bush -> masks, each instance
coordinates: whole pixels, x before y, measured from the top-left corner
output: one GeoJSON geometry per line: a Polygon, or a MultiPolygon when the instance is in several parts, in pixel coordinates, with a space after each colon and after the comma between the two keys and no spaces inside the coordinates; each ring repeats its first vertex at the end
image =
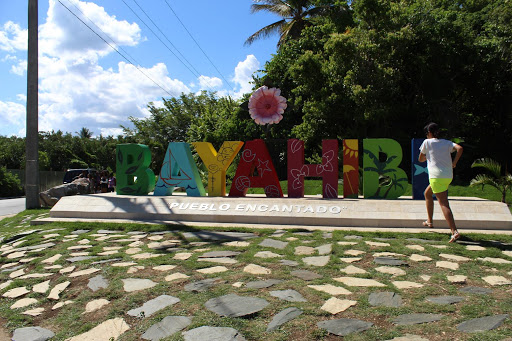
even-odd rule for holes
{"type": "Polygon", "coordinates": [[[7,197],[18,196],[23,194],[23,189],[21,185],[20,179],[15,175],[7,171],[6,167],[0,167],[0,197],[7,197]]]}

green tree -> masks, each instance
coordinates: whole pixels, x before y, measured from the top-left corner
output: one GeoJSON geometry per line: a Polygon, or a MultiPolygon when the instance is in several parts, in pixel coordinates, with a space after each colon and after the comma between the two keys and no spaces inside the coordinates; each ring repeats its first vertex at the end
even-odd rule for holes
{"type": "Polygon", "coordinates": [[[487,174],[478,174],[475,178],[470,181],[470,186],[482,186],[482,188],[487,185],[495,188],[501,193],[502,197],[501,201],[504,203],[506,202],[506,193],[512,189],[512,175],[507,172],[503,175],[501,165],[493,159],[483,158],[484,159],[479,159],[474,162],[471,167],[474,168],[476,167],[483,168],[487,171],[487,174]]]}

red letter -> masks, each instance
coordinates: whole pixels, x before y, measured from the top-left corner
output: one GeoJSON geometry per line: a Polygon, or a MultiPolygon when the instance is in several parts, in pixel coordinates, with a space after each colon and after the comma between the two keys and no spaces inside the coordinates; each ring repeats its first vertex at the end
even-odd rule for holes
{"type": "Polygon", "coordinates": [[[290,139],[288,142],[288,196],[297,198],[304,196],[304,177],[322,177],[322,192],[323,198],[338,198],[338,144],[337,140],[322,140],[322,164],[318,164],[304,165],[304,142],[296,139],[290,139]]]}
{"type": "Polygon", "coordinates": [[[263,188],[267,197],[283,197],[281,186],[267,148],[263,140],[259,139],[246,142],[244,149],[233,180],[229,194],[230,197],[238,197],[245,196],[249,188],[263,188]],[[254,170],[257,170],[257,176],[254,176],[254,170]]]}

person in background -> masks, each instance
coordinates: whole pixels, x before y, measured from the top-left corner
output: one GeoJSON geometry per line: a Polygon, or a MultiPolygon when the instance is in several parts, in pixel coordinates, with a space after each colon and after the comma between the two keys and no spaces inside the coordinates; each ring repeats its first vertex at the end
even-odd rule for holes
{"type": "Polygon", "coordinates": [[[433,228],[433,213],[434,209],[433,194],[435,194],[440,205],[444,216],[450,228],[452,234],[449,242],[451,243],[460,238],[448,200],[448,187],[453,178],[453,168],[455,168],[463,152],[463,148],[459,145],[451,141],[439,138],[440,132],[439,126],[435,123],[429,123],[425,128],[426,138],[420,147],[420,152],[418,160],[421,162],[427,161],[427,165],[429,176],[429,184],[424,193],[426,202],[427,216],[427,220],[423,222],[424,227],[433,228]],[[455,158],[452,160],[451,154],[456,151],[455,158]]]}
{"type": "Polygon", "coordinates": [[[100,180],[100,189],[101,193],[107,193],[108,189],[108,176],[106,171],[102,171],[101,173],[100,180]]]}
{"type": "Polygon", "coordinates": [[[116,180],[116,179],[113,173],[111,173],[109,178],[108,181],[108,192],[115,192],[116,180]]]}

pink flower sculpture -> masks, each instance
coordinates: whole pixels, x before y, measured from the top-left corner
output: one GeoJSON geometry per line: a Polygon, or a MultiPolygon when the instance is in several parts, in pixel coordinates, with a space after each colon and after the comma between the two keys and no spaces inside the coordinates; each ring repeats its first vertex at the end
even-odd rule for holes
{"type": "Polygon", "coordinates": [[[269,88],[266,86],[262,86],[255,91],[251,96],[249,100],[249,112],[251,117],[257,124],[261,125],[278,123],[282,120],[284,111],[287,107],[286,98],[280,95],[280,89],[274,88],[269,88]]]}

